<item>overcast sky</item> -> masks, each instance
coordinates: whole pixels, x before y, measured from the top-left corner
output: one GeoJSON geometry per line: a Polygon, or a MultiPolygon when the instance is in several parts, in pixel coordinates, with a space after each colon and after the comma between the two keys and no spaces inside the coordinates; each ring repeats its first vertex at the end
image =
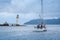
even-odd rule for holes
{"type": "MultiPolygon", "coordinates": [[[[41,14],[41,0],[0,0],[0,23],[4,23],[6,21],[9,23],[16,23],[16,16],[18,13],[20,18],[19,19],[19,23],[23,24],[24,23],[33,19],[38,19],[39,18],[39,14],[41,14]]],[[[60,18],[60,0],[43,0],[43,4],[44,14],[44,18],[47,19],[60,18]]]]}

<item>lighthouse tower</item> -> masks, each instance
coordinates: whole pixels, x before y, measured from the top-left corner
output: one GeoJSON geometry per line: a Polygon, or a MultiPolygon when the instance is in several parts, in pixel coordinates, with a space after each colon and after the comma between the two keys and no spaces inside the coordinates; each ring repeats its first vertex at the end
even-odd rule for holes
{"type": "Polygon", "coordinates": [[[17,15],[16,18],[16,25],[19,25],[19,15],[17,15]]]}

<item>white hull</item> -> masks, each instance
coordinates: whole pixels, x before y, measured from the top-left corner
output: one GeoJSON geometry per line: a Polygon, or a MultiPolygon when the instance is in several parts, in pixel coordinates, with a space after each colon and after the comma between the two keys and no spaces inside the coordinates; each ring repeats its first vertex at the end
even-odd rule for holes
{"type": "Polygon", "coordinates": [[[40,29],[41,28],[37,29],[39,28],[35,28],[34,31],[39,32],[48,31],[44,28],[40,29]]]}

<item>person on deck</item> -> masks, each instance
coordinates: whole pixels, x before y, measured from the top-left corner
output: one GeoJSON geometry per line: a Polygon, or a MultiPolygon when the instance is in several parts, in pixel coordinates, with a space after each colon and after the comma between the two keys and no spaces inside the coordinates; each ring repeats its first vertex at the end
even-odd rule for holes
{"type": "Polygon", "coordinates": [[[40,25],[38,23],[37,28],[40,28],[40,25]]]}

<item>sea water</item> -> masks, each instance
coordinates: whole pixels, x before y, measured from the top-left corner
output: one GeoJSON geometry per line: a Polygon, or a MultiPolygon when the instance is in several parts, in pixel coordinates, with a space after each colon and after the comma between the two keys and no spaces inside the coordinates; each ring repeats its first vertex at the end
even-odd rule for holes
{"type": "Polygon", "coordinates": [[[35,28],[34,27],[36,26],[32,25],[27,25],[29,26],[12,26],[14,27],[10,26],[0,26],[0,40],[60,40],[60,25],[46,25],[47,29],[47,31],[45,32],[35,32],[35,28]]]}

